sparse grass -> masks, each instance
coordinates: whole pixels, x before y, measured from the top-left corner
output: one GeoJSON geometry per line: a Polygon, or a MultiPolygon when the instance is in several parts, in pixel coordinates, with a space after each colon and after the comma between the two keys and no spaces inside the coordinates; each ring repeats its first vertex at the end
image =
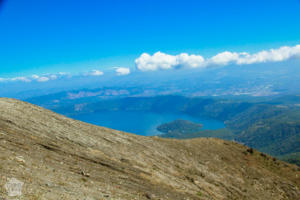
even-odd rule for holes
{"type": "Polygon", "coordinates": [[[197,196],[200,197],[202,197],[202,193],[199,191],[198,193],[197,191],[197,196]]]}
{"type": "Polygon", "coordinates": [[[30,199],[28,200],[42,200],[43,198],[42,199],[42,194],[38,193],[39,194],[32,194],[26,198],[30,199]]]}
{"type": "Polygon", "coordinates": [[[62,186],[66,186],[66,182],[65,182],[61,180],[61,181],[58,182],[58,185],[62,186]]]}
{"type": "Polygon", "coordinates": [[[81,181],[86,183],[87,182],[89,181],[85,178],[83,177],[82,176],[81,181]]]}

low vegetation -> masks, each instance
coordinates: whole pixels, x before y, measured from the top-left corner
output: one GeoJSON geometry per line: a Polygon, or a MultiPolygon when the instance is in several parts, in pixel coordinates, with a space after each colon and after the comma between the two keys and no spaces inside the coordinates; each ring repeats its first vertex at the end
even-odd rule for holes
{"type": "Polygon", "coordinates": [[[175,134],[184,135],[187,133],[194,133],[200,131],[203,126],[202,124],[199,124],[191,122],[192,121],[178,119],[168,123],[163,124],[157,127],[157,130],[163,133],[168,133],[173,135],[175,134]]]}

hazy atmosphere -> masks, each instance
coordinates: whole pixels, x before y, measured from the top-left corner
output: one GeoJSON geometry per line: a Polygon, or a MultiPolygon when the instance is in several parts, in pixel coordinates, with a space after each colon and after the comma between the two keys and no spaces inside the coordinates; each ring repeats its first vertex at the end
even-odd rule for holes
{"type": "Polygon", "coordinates": [[[86,88],[115,87],[149,87],[159,95],[161,85],[167,84],[169,94],[189,90],[190,84],[198,85],[197,92],[191,91],[189,95],[233,95],[246,94],[260,96],[265,96],[282,92],[291,93],[290,81],[297,87],[295,81],[299,79],[300,31],[299,23],[300,13],[300,4],[298,0],[282,1],[214,1],[206,2],[189,0],[184,2],[180,1],[94,1],[72,3],[72,1],[26,1],[11,0],[2,2],[0,17],[0,56],[0,84],[4,89],[0,91],[1,96],[26,98],[32,95],[41,95],[53,92],[86,88]],[[183,79],[192,83],[185,82],[187,86],[181,84],[183,79]]]}
{"type": "Polygon", "coordinates": [[[300,199],[300,0],[209,0],[90,0],[82,1],[60,0],[0,0],[0,199],[83,199],[88,200],[117,199],[224,200],[228,199],[265,200],[300,199]]]}

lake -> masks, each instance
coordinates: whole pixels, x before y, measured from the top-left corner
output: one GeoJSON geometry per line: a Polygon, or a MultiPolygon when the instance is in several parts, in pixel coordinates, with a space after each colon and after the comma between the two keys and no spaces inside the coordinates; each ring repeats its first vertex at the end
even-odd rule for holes
{"type": "Polygon", "coordinates": [[[196,123],[200,123],[203,125],[203,129],[208,129],[213,130],[226,127],[223,122],[212,119],[191,117],[191,116],[183,114],[178,114],[164,113],[162,114],[150,112],[143,112],[121,111],[104,111],[102,112],[69,116],[72,118],[79,120],[96,125],[102,126],[123,131],[137,134],[138,135],[151,136],[161,134],[161,132],[157,131],[156,127],[164,123],[170,122],[174,120],[179,119],[188,120],[196,123]]]}

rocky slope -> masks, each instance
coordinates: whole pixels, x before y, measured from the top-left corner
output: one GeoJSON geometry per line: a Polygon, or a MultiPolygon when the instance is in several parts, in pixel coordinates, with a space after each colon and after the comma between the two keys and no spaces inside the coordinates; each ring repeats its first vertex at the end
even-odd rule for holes
{"type": "Polygon", "coordinates": [[[81,199],[97,200],[102,199],[213,199],[275,199],[300,199],[300,169],[296,166],[285,163],[236,143],[217,139],[206,139],[176,140],[151,137],[144,137],[96,126],[73,120],[36,106],[12,99],[0,98],[0,199],[81,199]]]}

